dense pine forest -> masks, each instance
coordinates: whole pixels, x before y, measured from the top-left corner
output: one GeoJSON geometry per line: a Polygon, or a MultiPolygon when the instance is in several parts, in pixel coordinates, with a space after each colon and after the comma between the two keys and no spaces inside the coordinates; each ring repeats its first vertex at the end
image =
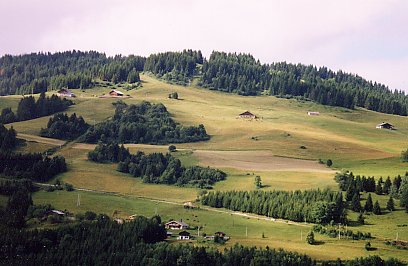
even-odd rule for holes
{"type": "Polygon", "coordinates": [[[50,118],[47,124],[47,128],[41,129],[40,134],[41,136],[46,137],[60,139],[69,140],[73,140],[77,138],[86,132],[89,126],[84,120],[82,116],[76,117],[78,116],[74,113],[70,116],[66,115],[68,114],[59,113],[50,118]]]}
{"type": "Polygon", "coordinates": [[[183,167],[180,160],[174,157],[170,154],[154,153],[147,155],[141,152],[131,155],[128,149],[115,143],[111,143],[107,144],[99,143],[97,147],[92,151],[88,153],[88,157],[91,161],[100,162],[119,162],[118,167],[118,171],[131,174],[132,176],[142,178],[143,182],[148,183],[163,184],[183,186],[190,186],[211,189],[213,184],[226,178],[226,174],[218,169],[206,168],[198,166],[187,167],[183,167]]]}
{"type": "Polygon", "coordinates": [[[408,96],[403,92],[389,90],[385,85],[369,81],[357,75],[339,71],[335,72],[325,67],[318,67],[310,65],[294,64],[283,62],[268,64],[262,64],[251,55],[219,52],[213,52],[208,60],[203,57],[200,51],[185,50],[181,52],[170,52],[153,54],[146,58],[138,56],[122,56],[108,57],[104,54],[92,51],[88,52],[73,51],[57,53],[35,53],[17,56],[6,55],[0,58],[0,95],[36,93],[59,89],[64,87],[85,89],[94,86],[94,81],[98,79],[115,83],[122,82],[139,82],[139,71],[150,72],[167,81],[185,85],[189,84],[193,78],[197,75],[199,85],[210,89],[247,95],[258,95],[263,94],[289,98],[298,97],[315,101],[325,105],[339,106],[349,108],[361,107],[380,112],[406,116],[408,112],[408,96]]]}
{"type": "Polygon", "coordinates": [[[59,89],[62,87],[77,88],[85,89],[93,86],[93,80],[96,78],[103,80],[114,82],[125,82],[131,79],[135,72],[142,71],[144,66],[145,58],[138,56],[130,56],[124,57],[119,55],[114,57],[108,57],[104,54],[93,51],[87,52],[74,51],[54,53],[35,53],[16,56],[6,55],[0,58],[0,95],[37,93],[59,89]]]}
{"type": "Polygon", "coordinates": [[[194,142],[206,140],[210,138],[203,125],[185,127],[175,122],[163,104],[152,104],[148,102],[144,102],[137,104],[127,105],[123,103],[116,103],[116,110],[113,119],[96,125],[89,128],[80,140],[89,143],[96,143],[100,141],[104,142],[135,143],[158,144],[194,142]]]}
{"type": "Polygon", "coordinates": [[[342,193],[338,193],[328,190],[319,190],[291,191],[262,191],[258,190],[254,191],[241,191],[211,192],[206,195],[202,196],[201,200],[202,204],[217,208],[226,208],[231,210],[264,215],[269,217],[286,219],[299,222],[305,221],[310,222],[326,224],[331,222],[342,223],[346,222],[345,203],[344,204],[342,193]]]}
{"type": "Polygon", "coordinates": [[[17,140],[16,135],[17,135],[16,131],[15,131],[12,126],[10,129],[7,129],[4,125],[0,123],[0,152],[4,152],[3,153],[12,151],[16,146],[17,144],[17,140]]]}
{"type": "Polygon", "coordinates": [[[66,100],[68,99],[58,97],[55,95],[50,96],[45,96],[45,93],[41,93],[39,97],[36,102],[34,96],[23,97],[20,101],[18,105],[16,114],[9,108],[3,108],[0,117],[0,123],[6,124],[19,121],[23,121],[37,118],[49,115],[58,112],[64,111],[70,106],[74,104],[71,100],[66,100]]]}

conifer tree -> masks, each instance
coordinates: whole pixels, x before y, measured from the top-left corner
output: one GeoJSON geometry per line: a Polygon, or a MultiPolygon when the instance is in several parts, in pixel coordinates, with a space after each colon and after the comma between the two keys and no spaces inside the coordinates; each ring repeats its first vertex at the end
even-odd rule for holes
{"type": "Polygon", "coordinates": [[[391,196],[387,202],[387,210],[392,211],[396,210],[395,209],[395,207],[394,202],[392,197],[391,196]]]}
{"type": "Polygon", "coordinates": [[[368,193],[367,199],[364,207],[364,210],[368,212],[372,212],[373,210],[373,204],[372,200],[371,193],[368,193]]]}
{"type": "Polygon", "coordinates": [[[377,215],[381,215],[382,214],[380,206],[378,201],[376,201],[373,208],[373,213],[377,215]]]}
{"type": "Polygon", "coordinates": [[[356,212],[360,212],[362,208],[360,202],[360,197],[358,192],[356,192],[353,197],[352,199],[351,206],[352,210],[356,212]]]}

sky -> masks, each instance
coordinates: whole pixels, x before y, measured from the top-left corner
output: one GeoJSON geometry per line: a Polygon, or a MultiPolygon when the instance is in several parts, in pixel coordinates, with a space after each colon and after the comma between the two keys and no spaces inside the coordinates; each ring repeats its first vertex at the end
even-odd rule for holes
{"type": "Polygon", "coordinates": [[[250,53],[264,64],[280,61],[326,66],[334,71],[341,70],[357,74],[367,79],[386,84],[392,89],[408,91],[408,0],[251,0],[78,0],[0,0],[0,55],[9,54],[21,54],[35,52],[52,52],[70,50],[94,50],[111,55],[119,54],[126,55],[132,54],[146,56],[153,53],[189,49],[201,50],[207,58],[214,51],[250,53]]]}

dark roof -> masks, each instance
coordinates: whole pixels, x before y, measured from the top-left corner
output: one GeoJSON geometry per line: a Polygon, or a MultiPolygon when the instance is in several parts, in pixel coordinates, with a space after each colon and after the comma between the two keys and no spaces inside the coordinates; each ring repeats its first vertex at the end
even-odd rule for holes
{"type": "Polygon", "coordinates": [[[183,231],[178,234],[181,236],[190,236],[190,233],[186,231],[183,231]]]}
{"type": "Polygon", "coordinates": [[[255,116],[255,115],[248,111],[245,112],[240,114],[240,116],[255,116]]]}
{"type": "Polygon", "coordinates": [[[215,235],[226,235],[226,233],[219,231],[220,232],[215,232],[215,235]]]}
{"type": "Polygon", "coordinates": [[[176,223],[185,227],[189,227],[187,226],[189,225],[183,222],[173,220],[168,222],[164,225],[172,224],[170,223],[176,223]]]}

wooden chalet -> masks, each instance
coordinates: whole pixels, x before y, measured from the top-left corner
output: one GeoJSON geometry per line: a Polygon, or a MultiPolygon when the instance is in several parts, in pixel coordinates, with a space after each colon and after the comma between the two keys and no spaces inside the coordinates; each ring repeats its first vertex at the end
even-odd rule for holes
{"type": "Polygon", "coordinates": [[[239,114],[238,118],[239,116],[239,118],[252,119],[257,119],[258,117],[250,112],[249,111],[245,111],[244,113],[239,114]]]}
{"type": "Polygon", "coordinates": [[[110,96],[116,97],[120,97],[124,96],[123,92],[116,90],[111,90],[109,93],[110,96]]]}
{"type": "Polygon", "coordinates": [[[168,222],[165,224],[165,228],[167,229],[180,230],[184,230],[189,229],[189,225],[181,221],[173,221],[175,220],[168,222]]]}
{"type": "Polygon", "coordinates": [[[190,233],[186,231],[181,231],[183,232],[180,232],[178,237],[176,238],[179,240],[190,240],[190,233]]]}
{"type": "Polygon", "coordinates": [[[379,124],[375,127],[378,129],[394,129],[394,126],[392,124],[385,122],[379,124]]]}
{"type": "Polygon", "coordinates": [[[321,114],[319,112],[311,111],[310,111],[306,113],[310,116],[318,116],[321,114]]]}
{"type": "Polygon", "coordinates": [[[67,88],[63,88],[57,91],[57,96],[62,97],[76,97],[76,95],[67,88]]]}

